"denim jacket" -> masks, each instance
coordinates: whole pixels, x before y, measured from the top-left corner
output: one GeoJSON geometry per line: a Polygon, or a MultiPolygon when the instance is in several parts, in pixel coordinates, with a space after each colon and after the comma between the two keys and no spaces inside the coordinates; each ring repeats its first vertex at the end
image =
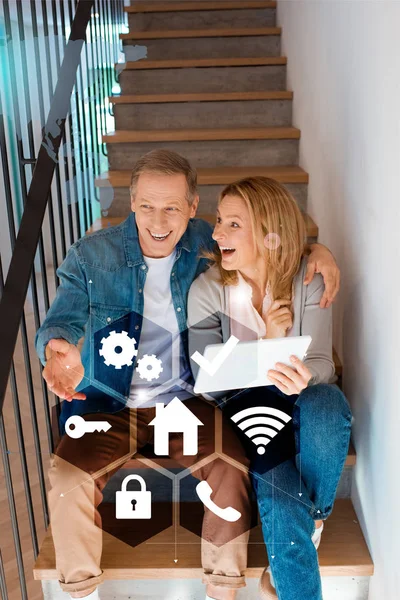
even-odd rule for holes
{"type": "MultiPolygon", "coordinates": [[[[144,302],[143,293],[147,270],[139,242],[135,215],[132,211],[128,218],[119,225],[105,229],[80,239],[70,247],[65,259],[57,271],[60,282],[55,299],[35,337],[35,346],[42,364],[46,365],[45,346],[51,338],[62,338],[75,345],[84,336],[81,357],[85,372],[84,377],[76,390],[86,393],[86,400],[63,401],[60,420],[61,430],[70,415],[100,412],[111,413],[123,409],[129,396],[131,382],[135,365],[135,357],[132,358],[132,364],[119,369],[107,366],[99,356],[101,341],[113,331],[126,331],[130,337],[135,339],[137,348],[140,340],[144,302]]],[[[191,219],[185,232],[176,247],[176,255],[170,281],[173,302],[184,349],[187,354],[187,299],[190,286],[195,278],[206,269],[207,260],[199,256],[202,249],[211,249],[214,243],[211,237],[212,227],[202,219],[191,219]]]]}

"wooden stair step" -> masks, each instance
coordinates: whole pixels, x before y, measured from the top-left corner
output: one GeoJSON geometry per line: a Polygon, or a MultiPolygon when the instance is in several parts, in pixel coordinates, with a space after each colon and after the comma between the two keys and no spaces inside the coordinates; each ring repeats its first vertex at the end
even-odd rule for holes
{"type": "Polygon", "coordinates": [[[265,8],[274,9],[277,5],[276,1],[258,0],[237,0],[235,1],[211,1],[189,2],[138,2],[133,5],[124,8],[124,11],[131,14],[140,13],[165,12],[197,11],[206,10],[212,11],[215,10],[231,10],[238,9],[265,8]]]}
{"type": "Polygon", "coordinates": [[[178,30],[156,31],[142,31],[138,32],[132,31],[119,36],[121,40],[177,39],[184,38],[207,38],[216,37],[216,38],[225,37],[274,36],[281,35],[281,27],[261,27],[259,28],[235,28],[192,30],[178,30]]]}
{"type": "Polygon", "coordinates": [[[113,104],[135,104],[162,103],[195,102],[237,101],[276,100],[293,100],[293,91],[266,91],[264,92],[235,92],[213,93],[186,93],[164,94],[127,94],[119,96],[109,96],[109,102],[113,104]]]}
{"type": "MultiPolygon", "coordinates": [[[[106,579],[152,579],[156,577],[161,579],[202,578],[201,561],[201,538],[179,525],[176,529],[172,526],[151,538],[151,543],[145,542],[133,547],[119,540],[107,532],[103,532],[103,547],[101,566],[106,579]]],[[[374,572],[373,563],[353,506],[350,499],[337,499],[330,517],[326,521],[318,554],[319,558],[321,576],[371,576],[374,572]]],[[[58,579],[56,568],[54,546],[49,526],[33,569],[34,580],[47,580],[58,579]]],[[[248,566],[246,576],[250,578],[259,578],[267,562],[261,527],[252,530],[250,538],[248,566]]],[[[135,527],[130,522],[127,526],[135,527]]]]}
{"type": "Polygon", "coordinates": [[[117,63],[115,66],[117,71],[127,70],[156,69],[189,68],[196,68],[229,67],[238,66],[242,67],[253,66],[276,66],[287,65],[287,57],[283,56],[275,57],[229,58],[176,59],[160,60],[150,60],[144,59],[136,61],[128,61],[125,63],[117,63]]]}
{"type": "Polygon", "coordinates": [[[270,127],[260,128],[211,129],[199,128],[200,129],[156,130],[138,131],[130,130],[120,130],[102,137],[103,143],[122,143],[155,142],[192,141],[242,140],[266,140],[289,139],[300,139],[300,130],[293,127],[270,127]]]}
{"type": "MultiPolygon", "coordinates": [[[[201,168],[197,169],[198,179],[198,185],[226,185],[244,177],[263,176],[271,178],[283,183],[308,183],[309,179],[308,173],[298,166],[280,166],[276,167],[260,166],[254,167],[231,167],[201,168]]],[[[115,188],[120,187],[130,187],[131,170],[122,170],[120,171],[109,171],[104,173],[94,181],[97,187],[108,186],[110,185],[115,188]]]]}

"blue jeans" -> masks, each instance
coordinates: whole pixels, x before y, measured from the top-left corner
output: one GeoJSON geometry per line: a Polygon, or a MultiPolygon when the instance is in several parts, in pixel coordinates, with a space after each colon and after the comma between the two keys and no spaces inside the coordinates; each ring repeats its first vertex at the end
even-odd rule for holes
{"type": "Polygon", "coordinates": [[[282,463],[263,474],[253,474],[252,479],[256,493],[263,533],[276,590],[279,600],[297,600],[302,597],[311,600],[322,600],[321,582],[317,552],[311,539],[315,529],[315,520],[326,519],[332,511],[338,484],[347,456],[350,438],[352,413],[347,400],[336,384],[316,384],[305,389],[297,396],[291,396],[294,402],[292,417],[297,456],[282,463]]]}

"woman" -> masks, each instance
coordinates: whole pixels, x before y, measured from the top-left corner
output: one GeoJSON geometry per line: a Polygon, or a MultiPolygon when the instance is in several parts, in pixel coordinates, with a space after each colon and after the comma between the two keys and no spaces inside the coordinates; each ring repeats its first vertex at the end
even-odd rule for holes
{"type": "MultiPolygon", "coordinates": [[[[216,224],[213,237],[217,244],[210,268],[195,280],[189,292],[188,307],[190,357],[196,349],[202,353],[208,344],[226,342],[232,334],[241,340],[306,335],[313,337],[304,362],[293,356],[291,368],[278,362],[275,369],[266,373],[266,386],[234,393],[222,404],[217,395],[213,395],[225,410],[249,404],[291,406],[292,428],[296,455],[289,458],[283,454],[266,473],[252,475],[270,564],[263,574],[259,584],[262,598],[322,600],[317,550],[323,528],[323,522],[331,513],[340,476],[347,456],[352,418],[348,402],[338,387],[332,383],[336,380],[332,355],[332,309],[318,306],[324,291],[323,278],[317,274],[309,285],[303,285],[307,260],[305,256],[306,236],[304,221],[296,202],[286,189],[276,181],[261,176],[241,180],[225,187],[219,198],[216,224]]],[[[192,361],[193,373],[197,374],[198,366],[192,361]]]]}

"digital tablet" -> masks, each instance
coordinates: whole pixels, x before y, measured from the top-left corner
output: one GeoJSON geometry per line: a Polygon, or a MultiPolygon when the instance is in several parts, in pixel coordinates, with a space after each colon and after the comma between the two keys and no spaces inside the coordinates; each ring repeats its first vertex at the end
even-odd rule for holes
{"type": "Polygon", "coordinates": [[[217,357],[227,344],[213,344],[207,346],[203,355],[203,360],[197,376],[194,388],[195,393],[206,393],[272,385],[275,385],[267,376],[268,369],[275,369],[275,363],[280,362],[289,366],[293,366],[289,356],[294,355],[303,360],[312,339],[309,335],[272,339],[262,339],[237,343],[225,358],[216,371],[212,367],[219,362],[217,357]]]}

